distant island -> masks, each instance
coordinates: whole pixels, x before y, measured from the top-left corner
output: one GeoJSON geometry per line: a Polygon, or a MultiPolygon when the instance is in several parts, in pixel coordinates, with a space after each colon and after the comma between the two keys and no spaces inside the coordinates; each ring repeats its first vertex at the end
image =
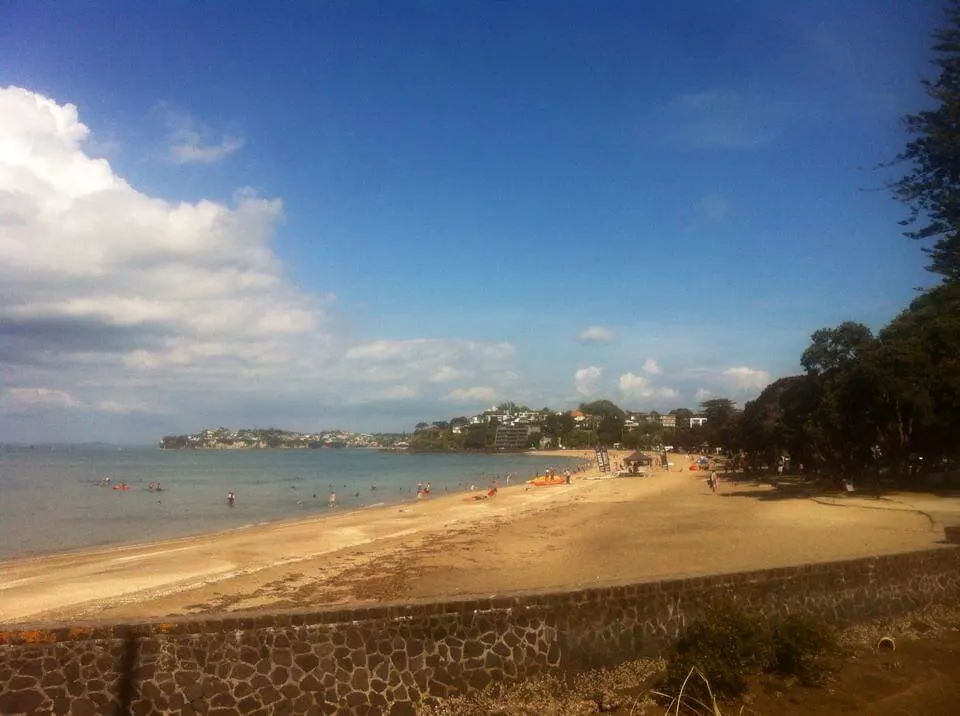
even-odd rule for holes
{"type": "Polygon", "coordinates": [[[252,449],[311,449],[334,448],[405,449],[408,445],[404,434],[388,433],[354,433],[341,430],[321,431],[314,433],[306,433],[270,428],[265,429],[249,428],[236,430],[221,427],[214,429],[205,429],[193,434],[173,435],[164,436],[159,442],[158,448],[168,450],[201,449],[235,450],[252,449]]]}

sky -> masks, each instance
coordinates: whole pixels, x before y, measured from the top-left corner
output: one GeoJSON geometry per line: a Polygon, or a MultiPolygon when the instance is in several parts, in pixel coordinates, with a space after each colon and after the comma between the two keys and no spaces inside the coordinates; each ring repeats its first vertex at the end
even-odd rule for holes
{"type": "Polygon", "coordinates": [[[706,397],[728,397],[743,405],[774,379],[799,372],[799,357],[814,330],[853,319],[879,329],[932,280],[918,245],[901,236],[906,212],[883,187],[896,174],[876,167],[904,148],[902,117],[928,105],[920,81],[931,76],[930,34],[942,18],[937,4],[902,0],[775,2],[767,0],[532,1],[120,2],[50,3],[9,0],[0,5],[0,442],[144,442],[208,426],[409,431],[415,423],[471,414],[503,400],[562,409],[603,397],[635,410],[694,408],[706,397]]]}

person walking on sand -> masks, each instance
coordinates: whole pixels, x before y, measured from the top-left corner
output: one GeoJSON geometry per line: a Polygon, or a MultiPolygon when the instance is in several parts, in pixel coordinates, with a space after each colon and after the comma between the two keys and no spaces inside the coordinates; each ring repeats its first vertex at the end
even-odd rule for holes
{"type": "Polygon", "coordinates": [[[710,479],[710,484],[713,495],[717,496],[718,492],[718,487],[719,479],[716,471],[715,470],[711,472],[710,479]]]}
{"type": "Polygon", "coordinates": [[[330,509],[336,509],[336,493],[332,490],[329,495],[328,501],[328,505],[330,509]]]}

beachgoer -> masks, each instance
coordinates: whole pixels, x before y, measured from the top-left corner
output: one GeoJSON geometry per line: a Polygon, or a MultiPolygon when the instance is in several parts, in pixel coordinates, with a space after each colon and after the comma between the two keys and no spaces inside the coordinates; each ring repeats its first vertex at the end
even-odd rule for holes
{"type": "Polygon", "coordinates": [[[226,497],[227,503],[229,507],[234,507],[235,503],[235,493],[232,491],[228,492],[226,497]]]}
{"type": "Polygon", "coordinates": [[[331,491],[329,495],[328,501],[328,505],[330,509],[336,509],[336,492],[331,491]]]}
{"type": "Polygon", "coordinates": [[[427,482],[424,487],[424,495],[429,495],[431,491],[432,488],[430,483],[428,482],[427,482]]]}
{"type": "Polygon", "coordinates": [[[717,495],[718,485],[718,477],[716,471],[712,471],[710,477],[710,483],[711,489],[714,495],[717,495]]]}

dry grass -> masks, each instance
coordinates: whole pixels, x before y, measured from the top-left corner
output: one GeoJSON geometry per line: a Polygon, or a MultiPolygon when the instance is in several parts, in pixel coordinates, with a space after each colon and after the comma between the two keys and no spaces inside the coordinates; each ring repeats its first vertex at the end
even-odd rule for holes
{"type": "Polygon", "coordinates": [[[666,662],[662,659],[636,659],[609,669],[601,669],[581,673],[566,681],[555,673],[548,673],[517,683],[495,683],[474,694],[449,698],[423,705],[418,712],[423,716],[578,716],[591,713],[620,711],[624,713],[646,714],[653,703],[648,696],[651,685],[665,670],[666,662]]]}

